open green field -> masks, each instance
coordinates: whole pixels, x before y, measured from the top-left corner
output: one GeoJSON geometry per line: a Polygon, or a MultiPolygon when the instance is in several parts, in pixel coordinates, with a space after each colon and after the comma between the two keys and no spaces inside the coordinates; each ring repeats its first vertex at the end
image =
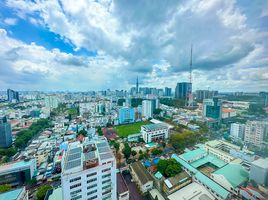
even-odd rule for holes
{"type": "Polygon", "coordinates": [[[143,121],[145,122],[140,122],[129,124],[124,125],[120,125],[113,128],[117,131],[118,136],[123,137],[127,137],[128,135],[135,134],[140,132],[140,129],[142,125],[151,124],[151,122],[149,121],[143,121]]]}

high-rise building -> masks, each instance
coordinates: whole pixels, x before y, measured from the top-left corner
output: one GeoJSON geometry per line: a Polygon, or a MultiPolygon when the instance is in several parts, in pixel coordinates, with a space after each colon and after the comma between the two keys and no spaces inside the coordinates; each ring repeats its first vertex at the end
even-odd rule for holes
{"type": "Polygon", "coordinates": [[[123,107],[125,108],[120,108],[118,112],[118,114],[119,124],[132,123],[135,121],[135,115],[134,108],[133,108],[123,107]]]}
{"type": "Polygon", "coordinates": [[[11,102],[19,102],[19,93],[16,91],[9,89],[7,89],[7,93],[8,101],[11,102]]]}
{"type": "Polygon", "coordinates": [[[192,92],[192,83],[186,82],[179,82],[181,83],[177,83],[177,85],[175,89],[175,98],[178,99],[185,99],[189,94],[190,93],[192,92]]]}
{"type": "Polygon", "coordinates": [[[11,126],[9,122],[7,120],[6,116],[4,117],[0,117],[0,147],[5,148],[10,147],[12,144],[12,137],[11,126]]]}
{"type": "Polygon", "coordinates": [[[264,138],[267,133],[268,135],[268,122],[260,121],[247,121],[247,122],[245,126],[245,135],[244,140],[246,143],[250,143],[256,145],[260,145],[264,143],[264,138]]]}
{"type": "Polygon", "coordinates": [[[172,88],[165,87],[164,94],[164,96],[170,97],[171,96],[172,88]]]}
{"type": "Polygon", "coordinates": [[[245,124],[233,123],[231,124],[230,133],[231,137],[235,139],[235,140],[239,139],[240,140],[244,140],[245,126],[245,124]]]}
{"type": "Polygon", "coordinates": [[[195,94],[198,101],[199,100],[208,99],[212,99],[214,97],[218,95],[218,91],[201,90],[196,90],[195,94]]]}
{"type": "Polygon", "coordinates": [[[45,98],[45,107],[49,108],[50,109],[57,108],[58,106],[58,99],[56,95],[47,95],[45,98]]]}
{"type": "Polygon", "coordinates": [[[66,152],[64,153],[62,165],[61,181],[62,185],[62,194],[63,200],[78,199],[89,199],[116,200],[116,161],[113,153],[112,152],[106,139],[101,137],[90,140],[86,140],[82,143],[78,142],[70,143],[66,152]]]}
{"type": "Polygon", "coordinates": [[[146,119],[151,118],[153,114],[153,104],[151,100],[143,100],[142,103],[142,117],[146,119]]]}
{"type": "Polygon", "coordinates": [[[212,99],[204,99],[203,102],[203,116],[206,117],[214,119],[218,121],[220,121],[222,116],[222,101],[219,99],[215,97],[212,99]]]}

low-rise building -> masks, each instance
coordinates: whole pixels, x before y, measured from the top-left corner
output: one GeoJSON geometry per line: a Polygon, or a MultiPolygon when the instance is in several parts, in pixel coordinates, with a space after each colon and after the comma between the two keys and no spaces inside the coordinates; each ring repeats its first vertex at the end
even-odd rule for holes
{"type": "Polygon", "coordinates": [[[147,125],[143,125],[141,128],[141,133],[143,138],[146,143],[149,143],[154,141],[167,139],[169,136],[169,132],[168,127],[162,124],[149,124],[147,125]]]}
{"type": "Polygon", "coordinates": [[[16,186],[24,184],[27,181],[31,180],[33,177],[35,173],[36,169],[36,163],[35,159],[30,159],[32,160],[24,160],[7,163],[0,166],[0,185],[3,184],[8,184],[12,186],[16,186]]]}
{"type": "Polygon", "coordinates": [[[118,200],[129,200],[129,190],[125,181],[121,173],[117,173],[117,196],[118,200]]]}
{"type": "Polygon", "coordinates": [[[138,161],[130,165],[130,171],[132,175],[132,176],[141,192],[144,193],[145,193],[152,189],[153,185],[153,179],[149,173],[146,169],[142,164],[142,163],[138,161]]]}
{"type": "Polygon", "coordinates": [[[0,199],[3,200],[28,200],[28,192],[25,187],[21,187],[23,188],[20,188],[6,192],[0,194],[0,199]]]}

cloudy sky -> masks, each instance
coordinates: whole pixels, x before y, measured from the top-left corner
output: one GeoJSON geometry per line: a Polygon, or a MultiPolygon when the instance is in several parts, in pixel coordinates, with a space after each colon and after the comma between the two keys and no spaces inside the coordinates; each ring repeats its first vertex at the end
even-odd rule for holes
{"type": "Polygon", "coordinates": [[[217,89],[221,91],[253,91],[268,90],[268,1],[260,0],[242,0],[238,1],[232,0],[137,0],[133,1],[125,0],[100,0],[96,1],[86,0],[2,0],[0,4],[0,90],[11,88],[18,90],[58,90],[81,91],[109,89],[129,89],[135,82],[137,75],[143,86],[156,87],[161,88],[167,86],[174,88],[177,82],[188,80],[188,74],[190,51],[191,44],[193,44],[193,89],[217,89]]]}

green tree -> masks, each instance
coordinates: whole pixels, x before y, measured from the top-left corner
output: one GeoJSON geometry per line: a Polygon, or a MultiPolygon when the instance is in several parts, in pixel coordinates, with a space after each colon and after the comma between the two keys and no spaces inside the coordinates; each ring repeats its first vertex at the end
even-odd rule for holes
{"type": "Polygon", "coordinates": [[[166,169],[165,170],[165,175],[168,177],[172,177],[176,175],[180,172],[181,172],[181,167],[176,163],[177,164],[172,164],[168,165],[166,169]]]}
{"type": "Polygon", "coordinates": [[[132,149],[131,154],[132,156],[136,156],[137,154],[137,152],[133,150],[132,149]]]}
{"type": "Polygon", "coordinates": [[[7,184],[2,184],[4,185],[0,185],[0,193],[6,192],[11,190],[11,186],[7,184]]]}
{"type": "Polygon", "coordinates": [[[158,108],[154,110],[153,113],[153,114],[158,115],[162,112],[162,109],[158,108]]]}
{"type": "Polygon", "coordinates": [[[85,138],[87,135],[87,131],[83,129],[84,130],[80,130],[78,133],[78,135],[82,134],[85,138]]]}
{"type": "Polygon", "coordinates": [[[153,148],[155,149],[151,149],[153,150],[151,151],[153,155],[157,155],[163,152],[162,151],[161,149],[153,148]]]}
{"type": "Polygon", "coordinates": [[[44,199],[46,194],[48,190],[52,189],[52,186],[48,185],[44,185],[44,186],[39,187],[37,191],[37,195],[36,195],[38,200],[43,200],[44,199]]]}
{"type": "Polygon", "coordinates": [[[127,144],[129,143],[125,143],[124,146],[124,147],[123,151],[122,151],[126,159],[128,159],[130,157],[131,153],[131,147],[127,144]]]}
{"type": "Polygon", "coordinates": [[[120,147],[120,144],[116,142],[115,141],[113,145],[116,150],[117,153],[120,147]]]}

